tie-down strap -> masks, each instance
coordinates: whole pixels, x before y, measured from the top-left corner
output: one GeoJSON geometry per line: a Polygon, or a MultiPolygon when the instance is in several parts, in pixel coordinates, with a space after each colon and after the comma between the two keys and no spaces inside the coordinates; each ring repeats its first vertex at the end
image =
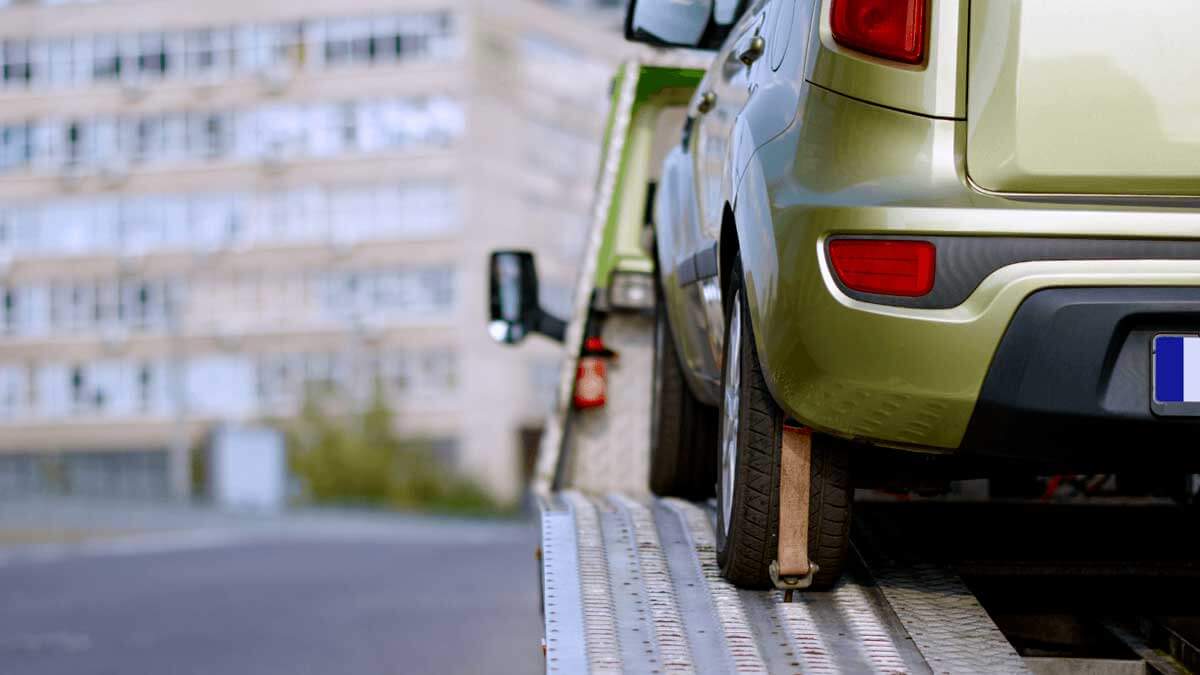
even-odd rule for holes
{"type": "Polygon", "coordinates": [[[811,584],[813,575],[817,570],[817,566],[809,561],[808,543],[812,442],[812,434],[809,428],[785,425],[783,429],[780,473],[778,541],[777,559],[770,566],[771,579],[777,588],[787,591],[807,588],[811,584]]]}

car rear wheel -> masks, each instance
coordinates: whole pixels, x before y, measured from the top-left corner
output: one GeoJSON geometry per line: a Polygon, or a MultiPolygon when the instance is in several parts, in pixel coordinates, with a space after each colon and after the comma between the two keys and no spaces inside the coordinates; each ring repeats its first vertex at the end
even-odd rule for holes
{"type": "MultiPolygon", "coordinates": [[[[722,575],[733,583],[746,588],[766,588],[772,585],[768,567],[777,557],[780,493],[779,476],[785,415],[768,390],[756,349],[740,262],[736,262],[726,293],[726,328],[720,417],[717,495],[717,556],[722,575]]],[[[819,565],[811,587],[817,590],[831,587],[840,576],[847,554],[852,499],[847,448],[837,440],[814,433],[812,441],[808,545],[810,561],[819,565]]]]}
{"type": "Polygon", "coordinates": [[[654,356],[652,394],[650,486],[656,495],[700,499],[713,495],[716,474],[715,451],[716,411],[695,399],[684,378],[667,314],[663,295],[660,288],[658,295],[654,341],[654,356]]]}

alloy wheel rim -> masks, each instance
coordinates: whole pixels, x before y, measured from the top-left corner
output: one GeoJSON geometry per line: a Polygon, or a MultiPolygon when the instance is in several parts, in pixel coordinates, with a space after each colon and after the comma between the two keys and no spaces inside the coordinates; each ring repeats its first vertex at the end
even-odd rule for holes
{"type": "Polygon", "coordinates": [[[721,446],[721,503],[724,533],[727,537],[730,528],[734,486],[737,464],[740,395],[741,315],[740,290],[733,296],[729,334],[725,352],[721,446]]]}

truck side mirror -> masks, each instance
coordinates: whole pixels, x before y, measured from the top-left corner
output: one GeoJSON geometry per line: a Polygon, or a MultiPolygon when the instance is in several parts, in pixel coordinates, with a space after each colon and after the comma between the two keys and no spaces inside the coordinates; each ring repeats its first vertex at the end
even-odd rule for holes
{"type": "Polygon", "coordinates": [[[530,333],[540,333],[561,343],[565,338],[566,325],[564,321],[545,312],[540,306],[537,274],[533,256],[529,251],[493,251],[490,262],[490,316],[488,331],[493,339],[502,344],[518,344],[530,333]]]}
{"type": "Polygon", "coordinates": [[[705,39],[713,19],[713,0],[631,0],[627,9],[625,25],[625,36],[628,41],[648,43],[657,46],[670,46],[694,48],[716,48],[711,39],[705,39]]]}

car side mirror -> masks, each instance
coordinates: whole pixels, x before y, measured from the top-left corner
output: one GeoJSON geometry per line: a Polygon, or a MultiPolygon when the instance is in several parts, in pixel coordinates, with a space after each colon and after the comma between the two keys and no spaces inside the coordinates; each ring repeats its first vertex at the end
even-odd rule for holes
{"type": "Polygon", "coordinates": [[[713,20],[714,0],[630,0],[626,13],[625,36],[628,41],[641,42],[653,45],[695,48],[716,48],[707,34],[713,20]]]}
{"type": "Polygon", "coordinates": [[[490,262],[490,315],[488,330],[493,339],[502,344],[518,344],[530,333],[540,333],[561,343],[565,339],[566,325],[564,321],[545,312],[540,305],[537,273],[533,255],[527,251],[493,251],[490,262]]]}

